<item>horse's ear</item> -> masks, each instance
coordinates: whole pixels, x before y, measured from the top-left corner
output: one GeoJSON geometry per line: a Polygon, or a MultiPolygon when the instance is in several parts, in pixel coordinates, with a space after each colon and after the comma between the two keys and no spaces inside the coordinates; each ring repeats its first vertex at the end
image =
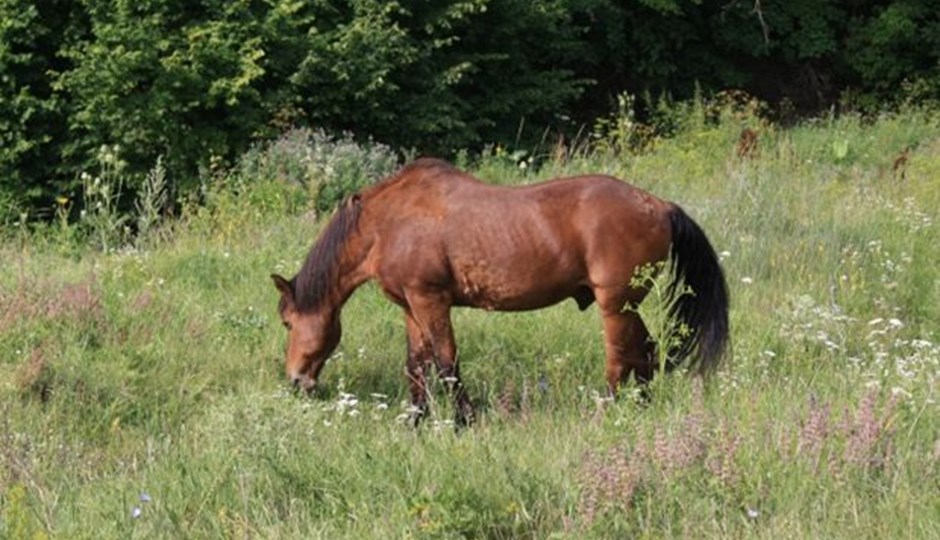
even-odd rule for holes
{"type": "Polygon", "coordinates": [[[293,301],[293,290],[291,286],[290,282],[283,277],[277,274],[271,274],[271,277],[274,283],[275,287],[279,290],[283,297],[287,298],[288,300],[293,301]]]}

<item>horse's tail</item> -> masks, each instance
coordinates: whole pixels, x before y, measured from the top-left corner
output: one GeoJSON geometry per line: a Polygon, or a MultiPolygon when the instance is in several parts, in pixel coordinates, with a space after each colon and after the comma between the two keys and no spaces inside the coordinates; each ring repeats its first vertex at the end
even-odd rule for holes
{"type": "Polygon", "coordinates": [[[667,296],[671,303],[669,315],[677,326],[678,341],[669,352],[670,359],[666,369],[672,369],[688,358],[699,373],[706,374],[714,370],[724,355],[729,339],[729,325],[728,318],[729,300],[726,282],[717,255],[703,231],[678,205],[673,205],[669,215],[671,227],[671,261],[672,279],[667,288],[667,296]]]}

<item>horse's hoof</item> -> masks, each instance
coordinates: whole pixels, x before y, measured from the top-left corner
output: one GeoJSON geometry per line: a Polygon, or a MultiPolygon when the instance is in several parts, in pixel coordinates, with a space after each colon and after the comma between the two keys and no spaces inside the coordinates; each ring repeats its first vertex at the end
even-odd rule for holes
{"type": "Polygon", "coordinates": [[[429,407],[425,404],[411,406],[408,418],[408,423],[413,429],[417,429],[422,421],[429,413],[429,407]]]}
{"type": "Polygon", "coordinates": [[[456,430],[459,431],[464,428],[470,427],[476,420],[474,409],[469,403],[467,403],[458,408],[454,421],[456,430]]]}

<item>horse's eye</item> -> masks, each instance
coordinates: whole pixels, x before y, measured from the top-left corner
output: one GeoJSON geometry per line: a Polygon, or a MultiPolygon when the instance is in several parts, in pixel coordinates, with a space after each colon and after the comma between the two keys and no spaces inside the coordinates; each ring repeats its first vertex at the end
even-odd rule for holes
{"type": "Polygon", "coordinates": [[[291,330],[291,326],[289,322],[285,321],[283,321],[283,325],[288,331],[291,330]]]}

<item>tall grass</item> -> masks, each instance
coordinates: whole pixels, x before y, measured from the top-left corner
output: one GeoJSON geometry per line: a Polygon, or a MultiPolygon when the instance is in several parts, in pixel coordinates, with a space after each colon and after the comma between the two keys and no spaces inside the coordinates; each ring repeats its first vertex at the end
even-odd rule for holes
{"type": "Polygon", "coordinates": [[[616,401],[605,400],[600,317],[568,303],[534,313],[497,314],[461,309],[454,316],[465,381],[480,410],[478,426],[455,435],[444,392],[436,392],[431,419],[418,431],[407,428],[403,316],[371,285],[358,291],[343,312],[344,342],[323,373],[323,391],[313,400],[288,393],[281,370],[283,339],[267,274],[295,272],[324,221],[311,219],[307,187],[270,179],[209,184],[203,206],[188,206],[162,240],[124,249],[78,248],[61,228],[4,230],[0,262],[0,538],[292,538],[538,538],[687,537],[940,538],[940,417],[938,409],[940,290],[938,215],[940,204],[940,131],[936,115],[915,111],[873,119],[838,117],[780,130],[745,111],[715,114],[688,110],[672,136],[635,149],[563,149],[543,159],[539,172],[495,152],[472,167],[490,180],[511,183],[589,171],[615,174],[682,205],[705,228],[722,259],[732,291],[733,358],[707,383],[677,374],[655,380],[647,403],[627,391],[616,401]],[[744,126],[760,131],[756,153],[740,158],[735,148],[744,126]],[[909,148],[901,171],[894,163],[909,148]]]}

